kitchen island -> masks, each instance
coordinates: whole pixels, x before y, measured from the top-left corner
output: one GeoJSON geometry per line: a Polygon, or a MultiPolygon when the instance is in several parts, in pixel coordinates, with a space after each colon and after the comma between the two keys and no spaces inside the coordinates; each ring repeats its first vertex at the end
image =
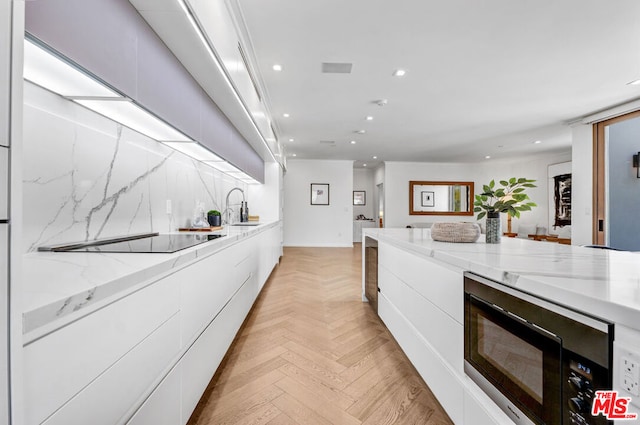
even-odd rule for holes
{"type": "MultiPolygon", "coordinates": [[[[503,238],[500,244],[487,245],[482,240],[472,244],[436,242],[432,240],[428,229],[366,229],[363,236],[378,240],[378,255],[379,315],[456,424],[499,424],[512,422],[464,372],[464,320],[463,271],[469,271],[528,294],[614,323],[613,386],[620,391],[619,374],[620,352],[640,354],[640,254],[579,247],[517,239],[503,238]]],[[[640,405],[636,396],[632,400],[635,412],[640,412],[640,405]]]]}
{"type": "Polygon", "coordinates": [[[132,425],[152,424],[182,425],[187,421],[271,272],[281,256],[281,223],[277,221],[254,226],[230,226],[219,232],[225,236],[172,253],[115,253],[43,252],[27,254],[23,259],[25,290],[23,319],[25,424],[105,424],[126,423],[132,425]]]}

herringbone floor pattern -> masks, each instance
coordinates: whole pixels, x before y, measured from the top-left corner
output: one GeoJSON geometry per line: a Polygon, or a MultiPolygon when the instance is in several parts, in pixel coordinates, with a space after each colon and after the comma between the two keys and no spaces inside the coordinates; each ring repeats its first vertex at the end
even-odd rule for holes
{"type": "Polygon", "coordinates": [[[431,425],[452,423],[369,305],[361,302],[361,245],[352,248],[285,248],[284,257],[270,278],[187,425],[259,424],[344,425],[426,424],[431,425]]]}

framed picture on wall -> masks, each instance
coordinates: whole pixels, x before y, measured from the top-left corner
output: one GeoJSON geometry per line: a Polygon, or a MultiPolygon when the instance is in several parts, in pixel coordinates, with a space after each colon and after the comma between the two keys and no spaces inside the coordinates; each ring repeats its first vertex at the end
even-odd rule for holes
{"type": "Polygon", "coordinates": [[[434,192],[430,191],[422,191],[421,194],[422,201],[421,204],[422,207],[435,207],[434,192]]]}
{"type": "Polygon", "coordinates": [[[358,206],[366,205],[366,191],[353,191],[353,205],[360,205],[358,206]]]}
{"type": "Polygon", "coordinates": [[[311,183],[311,205],[330,205],[329,196],[329,184],[325,184],[311,183]]]}

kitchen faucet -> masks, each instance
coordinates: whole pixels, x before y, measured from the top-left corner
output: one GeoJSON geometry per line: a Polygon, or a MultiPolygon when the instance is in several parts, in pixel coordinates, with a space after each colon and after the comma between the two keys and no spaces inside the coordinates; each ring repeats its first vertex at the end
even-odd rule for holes
{"type": "Polygon", "coordinates": [[[227,217],[226,222],[226,224],[231,224],[231,216],[233,212],[228,206],[229,202],[229,197],[232,192],[236,190],[240,191],[242,194],[242,201],[245,202],[244,190],[239,187],[234,187],[227,193],[225,203],[225,208],[222,215],[227,217]],[[227,214],[228,211],[228,216],[227,214]]]}

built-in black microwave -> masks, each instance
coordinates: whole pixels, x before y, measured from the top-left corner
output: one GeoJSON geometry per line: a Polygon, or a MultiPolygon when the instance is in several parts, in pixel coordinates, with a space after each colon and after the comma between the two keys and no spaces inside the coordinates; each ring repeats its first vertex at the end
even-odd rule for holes
{"type": "Polygon", "coordinates": [[[591,411],[595,391],[612,389],[612,364],[613,324],[523,292],[486,278],[467,272],[464,275],[464,330],[465,371],[498,405],[517,424],[584,425],[599,425],[612,423],[602,415],[592,416],[591,411]]]}

